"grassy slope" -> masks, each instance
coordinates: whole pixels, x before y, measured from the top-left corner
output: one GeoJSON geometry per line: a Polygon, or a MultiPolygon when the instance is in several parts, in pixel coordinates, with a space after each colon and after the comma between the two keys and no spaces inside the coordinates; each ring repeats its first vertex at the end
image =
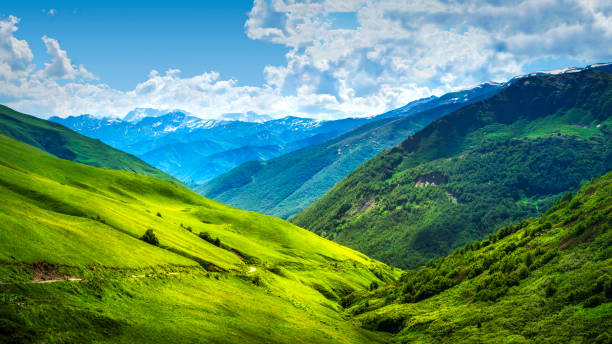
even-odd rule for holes
{"type": "Polygon", "coordinates": [[[242,209],[246,209],[284,218],[288,218],[294,215],[317,199],[358,166],[379,152],[400,142],[408,136],[424,127],[432,121],[460,107],[460,104],[450,104],[432,109],[404,118],[386,118],[363,125],[328,141],[299,150],[265,162],[248,162],[200,186],[196,190],[205,196],[242,209]]]}
{"type": "Polygon", "coordinates": [[[455,248],[485,236],[494,228],[538,214],[564,192],[578,188],[582,182],[612,169],[610,116],[612,109],[612,74],[588,71],[554,76],[532,77],[517,81],[491,99],[470,105],[433,123],[401,144],[369,160],[314,203],[291,220],[296,224],[382,260],[403,267],[414,267],[424,264],[427,260],[447,254],[455,248]]]}
{"type": "Polygon", "coordinates": [[[9,282],[0,286],[0,340],[19,339],[49,342],[100,341],[123,342],[179,342],[208,341],[231,342],[260,342],[264,337],[276,342],[288,342],[300,337],[303,342],[367,342],[374,339],[369,332],[356,328],[342,317],[338,300],[345,294],[368,287],[372,281],[391,280],[397,272],[357,252],[321,238],[312,233],[276,218],[238,210],[204,198],[186,189],[166,181],[121,171],[100,169],[60,159],[0,134],[0,193],[3,201],[0,206],[0,281],[9,282]],[[69,275],[84,278],[86,282],[63,282],[48,284],[21,283],[38,276],[31,269],[42,266],[46,277],[69,275]],[[161,242],[158,248],[138,239],[148,228],[153,229],[161,242]],[[199,238],[198,232],[207,232],[222,242],[219,247],[199,238]],[[256,272],[245,273],[255,266],[256,272]]]}
{"type": "Polygon", "coordinates": [[[358,317],[364,327],[394,332],[396,342],[501,343],[609,343],[612,337],[612,202],[612,172],[584,185],[576,196],[567,195],[542,216],[503,228],[483,241],[469,244],[446,257],[431,262],[424,268],[408,272],[396,283],[382,287],[372,292],[358,292],[344,299],[349,312],[358,317]]]}
{"type": "Polygon", "coordinates": [[[58,157],[93,166],[134,172],[176,182],[179,182],[169,175],[151,166],[134,156],[110,147],[98,140],[92,139],[77,133],[59,124],[41,119],[15,111],[5,106],[0,105],[0,133],[43,150],[58,157]]]}

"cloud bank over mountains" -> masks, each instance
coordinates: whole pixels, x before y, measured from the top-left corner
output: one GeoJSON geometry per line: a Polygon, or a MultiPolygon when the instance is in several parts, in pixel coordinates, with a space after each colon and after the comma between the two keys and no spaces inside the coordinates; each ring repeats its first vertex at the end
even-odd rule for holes
{"type": "Polygon", "coordinates": [[[120,116],[137,107],[166,108],[182,108],[202,117],[213,118],[225,113],[245,113],[249,111],[280,117],[290,114],[324,119],[377,114],[419,98],[467,87],[487,80],[500,81],[531,71],[526,69],[543,61],[563,61],[606,62],[612,60],[612,2],[605,0],[414,1],[382,0],[303,1],[255,0],[244,27],[249,38],[279,44],[288,48],[285,64],[265,66],[263,85],[241,85],[238,80],[225,78],[215,71],[204,71],[198,75],[184,78],[179,69],[153,71],[131,90],[125,91],[115,89],[80,65],[74,65],[58,40],[46,36],[42,37],[50,61],[42,66],[32,64],[33,55],[28,42],[18,39],[19,18],[13,16],[0,20],[0,101],[25,112],[46,116],[55,115],[64,116],[88,113],[100,116],[120,116]]]}

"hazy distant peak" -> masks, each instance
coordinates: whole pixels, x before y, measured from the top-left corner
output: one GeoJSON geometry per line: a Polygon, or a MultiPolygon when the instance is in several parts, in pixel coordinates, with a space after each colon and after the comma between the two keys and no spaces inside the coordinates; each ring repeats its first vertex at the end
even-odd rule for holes
{"type": "Polygon", "coordinates": [[[175,109],[170,110],[168,109],[163,110],[150,108],[136,108],[129,112],[124,116],[123,120],[129,122],[136,123],[143,119],[147,117],[159,117],[171,113],[181,113],[187,115],[191,114],[188,112],[183,110],[175,109]]]}
{"type": "Polygon", "coordinates": [[[261,123],[274,119],[268,115],[262,114],[258,114],[254,112],[249,111],[245,113],[230,113],[222,114],[217,120],[232,121],[253,122],[257,123],[261,123]]]}

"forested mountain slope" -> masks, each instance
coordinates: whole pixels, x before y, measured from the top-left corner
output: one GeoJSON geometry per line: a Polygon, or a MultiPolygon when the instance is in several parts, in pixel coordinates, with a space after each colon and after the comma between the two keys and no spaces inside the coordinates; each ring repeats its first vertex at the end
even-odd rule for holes
{"type": "Polygon", "coordinates": [[[566,194],[541,217],[528,219],[502,228],[482,241],[471,243],[448,256],[428,263],[426,267],[406,272],[399,282],[383,286],[370,292],[357,292],[343,299],[349,314],[356,316],[365,328],[383,330],[395,333],[394,342],[446,343],[609,343],[612,339],[612,209],[612,172],[588,183],[576,195],[566,194]]]}
{"type": "Polygon", "coordinates": [[[470,105],[434,122],[399,145],[378,155],[355,170],[326,194],[291,220],[298,225],[400,267],[414,267],[446,254],[470,241],[483,238],[497,227],[541,213],[565,192],[577,189],[583,182],[612,169],[612,131],[610,119],[612,112],[612,74],[589,70],[580,72],[527,77],[514,81],[511,85],[489,99],[470,105]]]}

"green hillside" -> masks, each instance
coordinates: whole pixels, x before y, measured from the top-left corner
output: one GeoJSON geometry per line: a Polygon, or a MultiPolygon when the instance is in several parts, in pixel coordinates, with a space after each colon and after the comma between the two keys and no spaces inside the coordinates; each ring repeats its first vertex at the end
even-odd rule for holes
{"type": "Polygon", "coordinates": [[[462,107],[463,103],[442,105],[405,117],[396,117],[386,118],[362,125],[335,138],[267,161],[246,163],[196,188],[198,192],[205,196],[236,207],[288,219],[309,205],[362,163],[387,148],[399,143],[434,120],[462,107]]]}
{"type": "Polygon", "coordinates": [[[540,214],[565,192],[577,189],[583,182],[612,169],[612,132],[610,118],[612,111],[612,73],[586,71],[575,73],[529,77],[518,80],[492,98],[470,105],[434,122],[399,145],[378,155],[361,166],[319,199],[292,219],[293,223],[399,267],[416,267],[433,258],[440,257],[471,241],[482,238],[500,226],[540,214]]]}
{"type": "Polygon", "coordinates": [[[541,217],[533,218],[502,228],[482,241],[469,244],[448,256],[431,262],[421,269],[406,272],[399,282],[383,286],[370,292],[366,291],[354,293],[343,300],[348,312],[357,318],[364,328],[388,331],[395,334],[393,342],[408,343],[611,343],[612,333],[612,172],[586,184],[577,195],[567,194],[541,217]]]}
{"type": "Polygon", "coordinates": [[[363,343],[385,341],[386,335],[361,329],[344,317],[339,300],[349,293],[367,288],[373,283],[387,283],[398,277],[398,272],[361,254],[279,219],[238,210],[204,198],[171,182],[122,171],[101,169],[60,159],[10,138],[0,134],[0,325],[0,342],[27,342],[64,343],[86,342],[163,343],[223,342],[227,343],[298,342],[363,343]],[[145,234],[153,230],[154,238],[145,234]]]}
{"type": "Polygon", "coordinates": [[[111,147],[97,140],[81,135],[59,124],[41,119],[15,111],[0,104],[0,133],[40,149],[61,158],[97,167],[129,171],[180,183],[179,181],[167,174],[151,166],[134,156],[111,147]]]}

